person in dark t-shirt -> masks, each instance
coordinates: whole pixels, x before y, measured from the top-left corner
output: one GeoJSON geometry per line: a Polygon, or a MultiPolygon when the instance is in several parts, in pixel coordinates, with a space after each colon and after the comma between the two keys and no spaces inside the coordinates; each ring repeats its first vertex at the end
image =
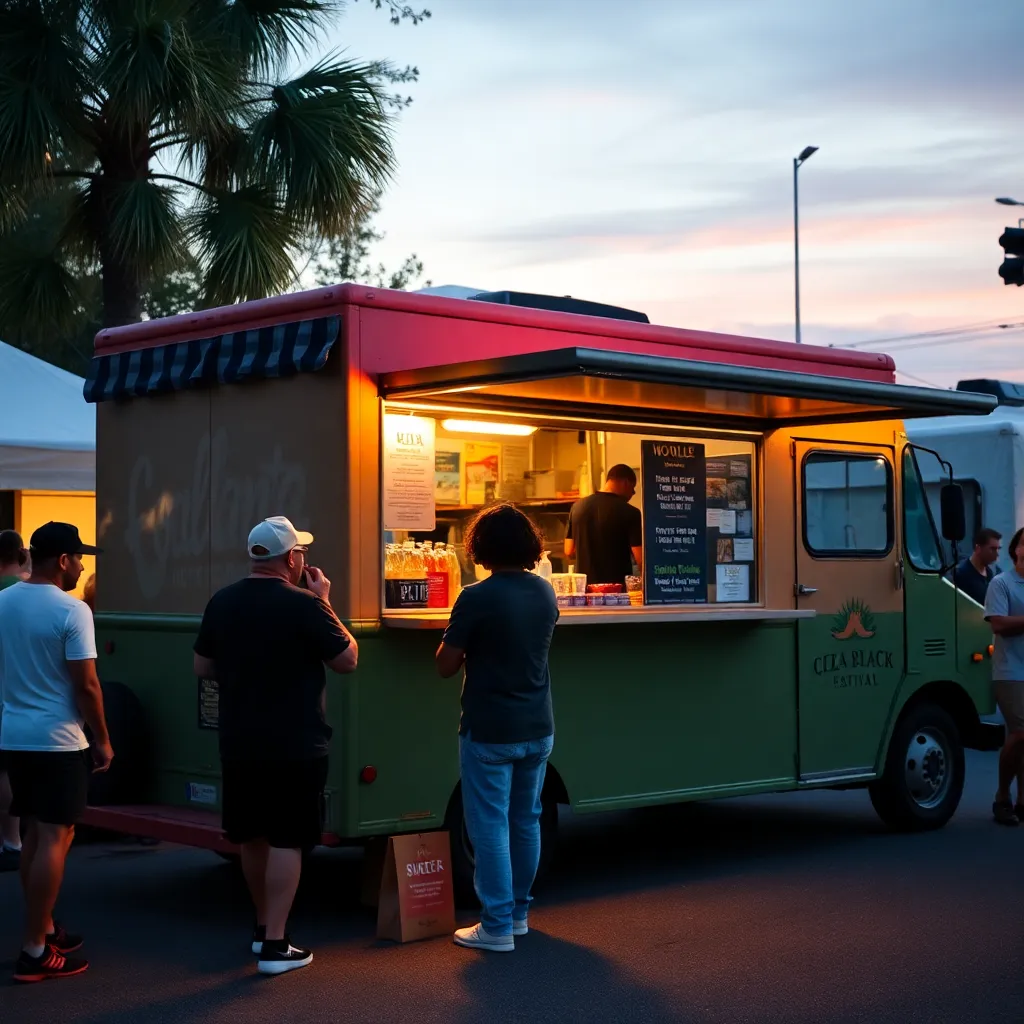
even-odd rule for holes
{"type": "Polygon", "coordinates": [[[254,527],[248,539],[251,575],[214,593],[206,608],[194,647],[194,669],[197,677],[217,680],[219,691],[219,736],[222,767],[222,819],[227,839],[241,846],[242,865],[257,912],[251,948],[259,957],[259,972],[274,975],[309,965],[312,952],[291,945],[286,935],[287,919],[300,877],[302,852],[318,844],[323,831],[323,806],[331,731],[325,719],[325,664],[339,674],[356,670],[358,645],[329,604],[330,582],[319,569],[305,565],[305,554],[313,535],[297,531],[287,518],[273,516],[254,527]]]}
{"type": "Polygon", "coordinates": [[[953,572],[953,581],[957,588],[967,594],[979,604],[984,605],[989,584],[999,570],[994,567],[1000,552],[1001,534],[990,528],[983,528],[978,531],[974,538],[974,545],[972,554],[957,565],[953,572]]]}
{"type": "Polygon", "coordinates": [[[455,931],[457,945],[501,952],[514,950],[514,935],[525,935],[532,887],[540,859],[541,792],[554,737],[548,652],[559,613],[551,584],[531,572],[542,556],[543,538],[528,516],[510,504],[484,508],[468,529],[464,546],[474,562],[492,571],[488,578],[461,591],[435,657],[438,671],[446,679],[464,668],[460,733],[461,788],[465,823],[475,852],[475,887],[483,908],[479,924],[455,931]]]}
{"type": "Polygon", "coordinates": [[[636,473],[627,465],[619,464],[610,468],[603,489],[576,502],[570,511],[564,550],[566,557],[571,559],[575,554],[577,571],[586,575],[588,584],[601,583],[624,583],[625,577],[632,574],[634,560],[639,574],[642,570],[642,517],[640,511],[629,503],[636,491],[636,473]]]}

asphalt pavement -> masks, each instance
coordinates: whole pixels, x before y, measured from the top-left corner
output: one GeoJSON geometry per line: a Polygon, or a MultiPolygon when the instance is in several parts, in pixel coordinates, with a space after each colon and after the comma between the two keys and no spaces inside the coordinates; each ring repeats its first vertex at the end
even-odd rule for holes
{"type": "Polygon", "coordinates": [[[530,933],[510,956],[462,950],[443,938],[400,946],[375,940],[375,915],[359,904],[360,855],[354,851],[319,851],[308,867],[293,918],[293,938],[316,951],[312,967],[277,978],[260,978],[249,950],[250,911],[237,869],[204,851],[113,841],[75,843],[59,911],[68,928],[84,932],[92,969],[82,977],[22,987],[7,980],[18,946],[20,902],[15,875],[0,875],[0,962],[0,1022],[51,1021],[114,1024],[339,1022],[654,1022],[870,1022],[874,1024],[1021,1024],[1024,1020],[1023,829],[1004,829],[990,822],[996,755],[969,753],[967,791],[955,819],[941,832],[895,836],[881,828],[864,792],[827,792],[732,800],[604,815],[563,817],[563,838],[555,871],[537,895],[530,933]]]}

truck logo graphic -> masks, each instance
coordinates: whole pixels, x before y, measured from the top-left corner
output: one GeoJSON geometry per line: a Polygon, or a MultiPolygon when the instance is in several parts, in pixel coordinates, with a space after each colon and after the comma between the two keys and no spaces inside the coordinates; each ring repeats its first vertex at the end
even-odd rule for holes
{"type": "Polygon", "coordinates": [[[854,638],[867,639],[873,637],[876,631],[872,613],[867,605],[858,598],[852,598],[845,603],[833,619],[831,634],[834,640],[848,640],[854,638]]]}

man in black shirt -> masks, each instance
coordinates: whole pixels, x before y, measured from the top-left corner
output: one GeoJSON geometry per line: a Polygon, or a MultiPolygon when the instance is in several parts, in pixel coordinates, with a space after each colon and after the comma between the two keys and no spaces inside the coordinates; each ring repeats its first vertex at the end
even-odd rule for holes
{"type": "Polygon", "coordinates": [[[637,476],[628,465],[618,464],[609,469],[603,489],[576,502],[570,512],[564,550],[566,557],[570,559],[575,555],[577,571],[587,576],[587,583],[624,583],[625,577],[633,573],[632,562],[636,562],[638,575],[642,569],[642,519],[640,511],[629,503],[636,492],[637,476]]]}
{"type": "Polygon", "coordinates": [[[984,605],[989,583],[999,571],[993,568],[1000,552],[1001,534],[990,528],[984,528],[979,530],[974,539],[974,546],[972,554],[957,565],[953,573],[953,580],[957,588],[967,594],[979,604],[984,605]]]}
{"type": "Polygon", "coordinates": [[[286,934],[287,919],[300,877],[302,852],[318,844],[322,835],[324,797],[331,730],[325,720],[325,664],[339,674],[356,670],[358,645],[329,605],[330,582],[319,569],[305,565],[305,553],[313,535],[297,531],[286,517],[272,517],[254,527],[248,539],[251,575],[215,593],[207,605],[194,647],[195,674],[219,683],[219,734],[222,765],[222,820],[227,839],[241,846],[242,865],[257,913],[251,949],[259,956],[259,972],[274,975],[309,965],[313,953],[291,945],[286,934]]]}

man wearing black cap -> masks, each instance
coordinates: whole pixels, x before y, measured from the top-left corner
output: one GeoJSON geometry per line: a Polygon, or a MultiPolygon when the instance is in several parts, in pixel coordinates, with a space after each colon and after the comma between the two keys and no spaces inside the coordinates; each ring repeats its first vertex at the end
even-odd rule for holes
{"type": "Polygon", "coordinates": [[[51,521],[35,531],[30,540],[32,576],[0,592],[0,677],[3,687],[4,714],[0,723],[0,749],[4,754],[13,793],[12,811],[26,822],[21,871],[27,919],[23,947],[14,968],[14,980],[31,982],[74,975],[87,970],[87,960],[69,956],[83,945],[81,937],[70,934],[52,918],[75,826],[86,806],[90,770],[106,771],[113,757],[103,709],[102,693],[95,666],[96,652],[92,615],[86,604],[71,596],[83,571],[82,555],[98,553],[96,548],[83,544],[76,526],[51,521]],[[84,730],[87,724],[93,735],[91,754],[84,730]]]}

